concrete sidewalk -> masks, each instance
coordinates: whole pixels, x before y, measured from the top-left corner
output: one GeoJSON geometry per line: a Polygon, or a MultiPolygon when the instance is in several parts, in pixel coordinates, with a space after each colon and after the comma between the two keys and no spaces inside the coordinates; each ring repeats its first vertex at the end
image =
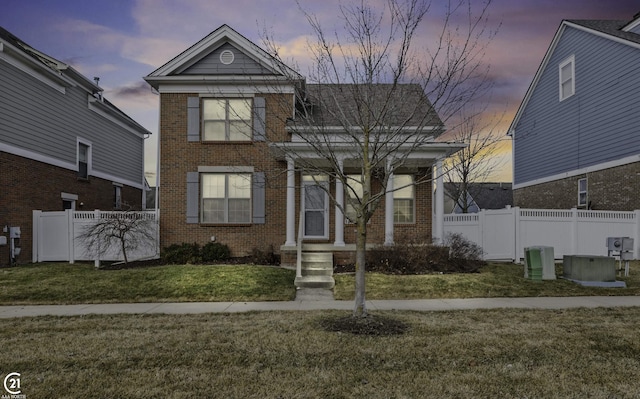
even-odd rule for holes
{"type": "MultiPolygon", "coordinates": [[[[0,306],[0,318],[10,318],[52,315],[57,316],[74,316],[94,314],[190,314],[213,313],[234,313],[254,311],[305,311],[330,309],[345,310],[353,310],[354,301],[314,300],[297,300],[291,301],[257,302],[196,302],[174,303],[137,303],[105,304],[0,306]]],[[[453,299],[401,300],[376,300],[366,301],[369,311],[382,310],[444,311],[456,310],[511,308],[532,309],[563,309],[583,307],[589,308],[606,307],[629,307],[640,306],[640,296],[588,296],[584,297],[546,297],[524,298],[487,298],[453,299]]]]}

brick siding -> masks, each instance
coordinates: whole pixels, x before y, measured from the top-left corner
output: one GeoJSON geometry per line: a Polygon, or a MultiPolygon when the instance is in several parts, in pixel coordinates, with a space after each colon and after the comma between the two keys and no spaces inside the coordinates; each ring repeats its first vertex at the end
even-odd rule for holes
{"type": "MultiPolygon", "coordinates": [[[[0,234],[5,235],[8,241],[8,233],[2,233],[2,227],[7,226],[19,226],[21,230],[21,253],[17,259],[18,263],[27,263],[32,261],[32,210],[53,211],[59,211],[63,210],[62,192],[77,195],[76,210],[92,210],[96,209],[109,210],[113,209],[114,203],[114,190],[113,182],[91,176],[86,180],[77,179],[77,172],[3,152],[0,152],[0,186],[2,190],[0,197],[0,234]]],[[[140,210],[142,198],[142,193],[140,189],[127,186],[122,186],[122,202],[140,210]]],[[[0,265],[6,265],[10,263],[9,245],[0,246],[0,265]]]]}
{"type": "Polygon", "coordinates": [[[591,209],[598,210],[628,211],[640,209],[640,162],[606,169],[514,190],[514,205],[523,208],[556,209],[567,209],[578,207],[578,179],[587,178],[587,188],[588,200],[591,204],[591,209]]]}
{"type": "MultiPolygon", "coordinates": [[[[266,143],[258,142],[236,143],[207,143],[187,141],[187,97],[197,97],[197,94],[179,93],[162,93],[161,97],[160,130],[161,161],[160,168],[160,205],[161,215],[160,232],[161,248],[174,244],[194,242],[204,246],[214,235],[217,241],[229,246],[234,257],[248,255],[253,249],[266,250],[272,248],[277,254],[286,239],[286,163],[275,159],[266,143]],[[198,171],[198,166],[253,166],[256,171],[264,171],[268,180],[265,196],[266,223],[237,226],[186,224],[186,173],[198,171]]],[[[431,240],[431,184],[424,184],[416,186],[416,223],[395,226],[395,237],[411,236],[427,241],[431,240]]],[[[266,130],[269,141],[288,141],[289,137],[284,128],[283,122],[292,111],[278,105],[292,103],[292,99],[283,94],[264,95],[266,102],[266,130]]],[[[382,244],[384,240],[384,199],[380,204],[369,226],[368,242],[382,244]]],[[[329,220],[330,239],[316,242],[334,243],[335,206],[331,204],[329,220]]],[[[346,224],[344,230],[346,244],[355,243],[354,225],[346,224]]],[[[300,190],[296,189],[296,233],[300,206],[300,190]]],[[[300,175],[296,174],[296,186],[300,188],[300,175]]],[[[331,191],[335,190],[335,182],[331,181],[331,191]]],[[[427,170],[420,172],[431,173],[427,170]]]]}

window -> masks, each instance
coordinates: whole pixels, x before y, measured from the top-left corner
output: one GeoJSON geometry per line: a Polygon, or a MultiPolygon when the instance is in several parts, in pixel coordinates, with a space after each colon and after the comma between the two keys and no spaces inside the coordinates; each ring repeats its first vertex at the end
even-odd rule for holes
{"type": "Polygon", "coordinates": [[[202,223],[251,223],[251,174],[233,174],[201,173],[201,219],[202,223]]]}
{"type": "Polygon", "coordinates": [[[78,152],[77,156],[78,160],[78,177],[84,179],[88,179],[89,175],[89,168],[91,156],[91,147],[84,143],[78,141],[78,152]]]}
{"type": "Polygon", "coordinates": [[[562,101],[575,94],[575,60],[574,55],[559,64],[559,91],[560,101],[562,101]]]}
{"type": "Polygon", "coordinates": [[[578,180],[578,206],[587,206],[588,197],[587,186],[587,180],[586,178],[582,178],[578,180]]]}
{"type": "Polygon", "coordinates": [[[414,223],[414,180],[412,175],[394,175],[393,180],[394,194],[393,192],[394,202],[394,223],[414,223]]]}
{"type": "Polygon", "coordinates": [[[252,99],[203,99],[203,141],[249,141],[252,137],[252,99]]]}
{"type": "Polygon", "coordinates": [[[345,203],[345,215],[347,223],[356,223],[356,211],[353,205],[350,205],[349,198],[354,200],[361,199],[363,195],[363,189],[361,181],[361,175],[347,175],[347,182],[349,187],[345,187],[348,199],[345,203]]]}
{"type": "Polygon", "coordinates": [[[122,187],[119,185],[115,185],[114,183],[114,209],[119,211],[122,207],[122,187]]]}

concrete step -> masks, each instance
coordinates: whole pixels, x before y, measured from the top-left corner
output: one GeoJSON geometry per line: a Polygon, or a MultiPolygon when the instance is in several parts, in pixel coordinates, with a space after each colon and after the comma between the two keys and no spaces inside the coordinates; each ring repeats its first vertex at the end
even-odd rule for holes
{"type": "Polygon", "coordinates": [[[332,276],[333,274],[333,268],[331,267],[311,267],[313,266],[303,264],[301,270],[302,275],[305,276],[332,276]]]}
{"type": "Polygon", "coordinates": [[[299,288],[316,288],[331,289],[335,286],[335,282],[332,276],[304,276],[300,277],[296,277],[295,282],[295,286],[299,288]]]}

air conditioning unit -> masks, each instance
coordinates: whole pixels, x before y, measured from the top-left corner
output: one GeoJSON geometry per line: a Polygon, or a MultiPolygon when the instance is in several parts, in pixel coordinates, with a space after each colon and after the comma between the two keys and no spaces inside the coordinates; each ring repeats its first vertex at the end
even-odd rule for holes
{"type": "Polygon", "coordinates": [[[554,255],[554,248],[547,246],[534,246],[532,247],[528,247],[524,249],[525,255],[525,278],[536,280],[555,280],[556,278],[554,255]]]}

